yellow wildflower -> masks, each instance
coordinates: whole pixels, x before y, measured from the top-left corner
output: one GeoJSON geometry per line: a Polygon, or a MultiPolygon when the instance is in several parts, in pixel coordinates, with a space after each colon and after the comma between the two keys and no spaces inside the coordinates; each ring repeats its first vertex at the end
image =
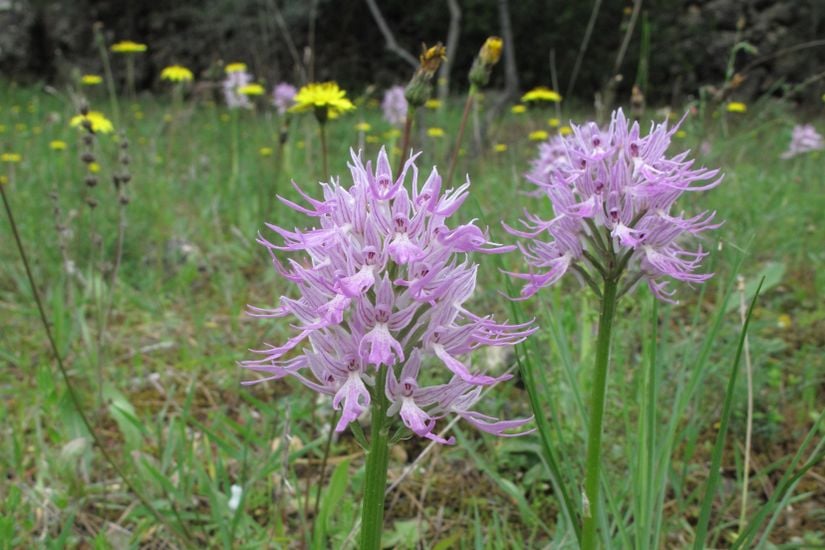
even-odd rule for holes
{"type": "Polygon", "coordinates": [[[430,79],[433,76],[440,66],[441,62],[446,59],[446,49],[440,41],[437,44],[429,48],[422,44],[422,52],[419,57],[420,65],[419,70],[429,75],[430,79]]]}
{"type": "Polygon", "coordinates": [[[0,156],[0,161],[7,163],[20,163],[22,160],[22,156],[17,153],[2,153],[0,156]]]}
{"type": "Polygon", "coordinates": [[[425,106],[426,108],[435,110],[441,107],[442,103],[440,100],[436,99],[430,99],[425,102],[425,106]]]}
{"type": "Polygon", "coordinates": [[[270,147],[265,146],[260,148],[259,147],[259,152],[260,156],[265,157],[273,156],[272,155],[274,150],[270,147]]]}
{"type": "Polygon", "coordinates": [[[253,83],[242,86],[237,89],[238,93],[247,96],[260,96],[265,94],[265,90],[263,86],[257,83],[253,83]]]}
{"type": "Polygon", "coordinates": [[[492,37],[488,37],[481,49],[479,53],[479,57],[483,63],[490,65],[495,65],[499,60],[501,56],[503,45],[503,41],[500,37],[494,36],[492,37]]]}
{"type": "Polygon", "coordinates": [[[300,89],[294,98],[295,105],[288,110],[295,113],[315,111],[317,115],[334,118],[341,114],[355,109],[355,105],[346,97],[346,91],[341,89],[336,82],[327,82],[323,83],[309,83],[300,89]]]}
{"type": "Polygon", "coordinates": [[[549,127],[556,128],[560,126],[560,120],[557,118],[551,118],[547,120],[549,127]]]}
{"type": "Polygon", "coordinates": [[[60,140],[52,140],[49,144],[50,149],[56,151],[62,151],[66,149],[68,144],[64,141],[60,140]]]}
{"type": "Polygon", "coordinates": [[[546,87],[536,87],[524,94],[521,99],[522,102],[554,102],[558,103],[562,100],[562,96],[557,92],[546,87]]]}
{"type": "Polygon", "coordinates": [[[442,137],[446,134],[445,133],[443,129],[439,127],[432,127],[427,129],[427,134],[429,137],[438,138],[442,137]]]}
{"type": "Polygon", "coordinates": [[[111,46],[111,51],[115,53],[122,53],[126,54],[141,53],[145,52],[148,48],[147,49],[147,45],[129,40],[121,41],[116,43],[111,46]]]}
{"type": "Polygon", "coordinates": [[[372,144],[377,143],[379,142],[379,138],[373,135],[369,135],[365,137],[365,141],[372,144]]]}
{"type": "Polygon", "coordinates": [[[85,86],[95,86],[100,84],[104,81],[101,76],[93,74],[83,74],[80,80],[81,84],[85,86]]]}
{"type": "Polygon", "coordinates": [[[571,135],[573,132],[571,127],[569,126],[564,126],[559,129],[559,131],[560,135],[564,136],[571,135]]]}
{"type": "Polygon", "coordinates": [[[393,129],[387,131],[383,133],[383,137],[388,140],[395,139],[399,137],[400,137],[401,133],[397,128],[393,128],[393,129]]]}
{"type": "Polygon", "coordinates": [[[507,151],[509,149],[508,148],[507,144],[501,143],[496,143],[494,147],[494,151],[498,153],[502,153],[507,151]]]}
{"type": "Polygon", "coordinates": [[[686,132],[683,130],[679,130],[675,133],[675,137],[678,138],[683,139],[687,137],[687,132],[686,132]]]}
{"type": "Polygon", "coordinates": [[[747,110],[747,105],[742,102],[729,102],[726,106],[726,111],[733,113],[745,113],[747,110]]]}
{"type": "Polygon", "coordinates": [[[226,73],[245,72],[247,69],[247,65],[242,62],[234,62],[226,65],[225,70],[226,73]]]}
{"type": "Polygon", "coordinates": [[[511,107],[511,112],[514,114],[522,114],[526,112],[526,106],[521,104],[518,104],[511,107]]]}
{"type": "Polygon", "coordinates": [[[355,129],[360,132],[369,132],[371,129],[371,125],[368,123],[361,121],[363,122],[360,122],[355,125],[355,129]]]}
{"type": "Polygon", "coordinates": [[[789,328],[792,324],[792,318],[787,314],[782,314],[778,315],[777,324],[778,327],[784,329],[789,328]]]}
{"type": "Polygon", "coordinates": [[[172,65],[164,68],[161,73],[160,78],[163,80],[174,82],[191,82],[194,78],[192,71],[183,66],[177,65],[172,65]]]}
{"type": "Polygon", "coordinates": [[[86,115],[75,115],[70,121],[70,126],[75,127],[82,128],[85,122],[88,121],[92,131],[96,133],[106,134],[111,133],[114,129],[112,124],[101,112],[95,111],[91,111],[86,115]]]}
{"type": "Polygon", "coordinates": [[[529,139],[532,141],[542,141],[547,140],[549,136],[548,132],[541,130],[537,130],[529,133],[529,139]]]}
{"type": "Polygon", "coordinates": [[[95,162],[92,162],[88,164],[88,171],[95,174],[100,172],[101,168],[99,164],[95,162]]]}

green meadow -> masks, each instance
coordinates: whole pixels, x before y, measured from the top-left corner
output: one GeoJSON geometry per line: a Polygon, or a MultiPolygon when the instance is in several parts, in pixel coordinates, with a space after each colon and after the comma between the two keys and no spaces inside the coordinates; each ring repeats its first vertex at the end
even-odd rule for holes
{"type": "MultiPolygon", "coordinates": [[[[0,163],[4,191],[77,402],[62,377],[46,337],[6,211],[0,218],[0,414],[4,444],[0,446],[0,548],[263,548],[357,548],[365,452],[350,431],[330,435],[335,420],[330,402],[289,378],[243,387],[257,375],[237,366],[263,343],[280,344],[294,334],[287,320],[255,319],[244,314],[247,304],[270,308],[295,291],[274,269],[266,249],[255,242],[258,232],[275,239],[264,223],[303,228],[308,219],[275,199],[301,200],[290,181],[317,197],[322,173],[317,122],[310,116],[279,117],[262,99],[254,110],[228,110],[216,96],[120,95],[117,113],[103,89],[83,90],[93,110],[104,112],[116,129],[84,143],[86,132],[68,123],[78,112],[78,90],[22,87],[0,81],[0,151],[21,157],[0,163]],[[93,441],[77,405],[96,432],[93,441]],[[94,169],[80,157],[92,153],[94,169]]],[[[822,468],[825,390],[825,157],[821,151],[781,160],[795,123],[811,121],[823,131],[821,113],[796,112],[779,101],[763,100],[739,114],[706,104],[686,119],[669,152],[690,149],[697,163],[725,173],[720,187],[681,198],[678,206],[690,214],[710,208],[725,223],[702,241],[712,279],[702,286],[679,285],[679,305],[656,302],[643,284],[618,306],[605,410],[599,526],[606,548],[691,548],[706,515],[705,548],[812,548],[825,546],[825,479],[822,468]],[[742,322],[761,282],[745,337],[742,322]]],[[[580,503],[599,304],[572,276],[526,302],[510,302],[519,289],[502,271],[527,270],[518,254],[473,257],[481,265],[472,307],[514,321],[535,318],[540,331],[510,352],[477,354],[474,363],[517,376],[486,394],[483,411],[506,419],[532,415],[524,375],[531,377],[543,409],[555,470],[549,467],[538,432],[509,440],[484,434],[461,422],[449,426],[457,444],[445,447],[414,436],[391,446],[384,526],[384,548],[576,548],[576,537],[560,500],[559,480],[576,508],[580,503]]],[[[484,129],[489,138],[478,148],[472,119],[459,156],[456,186],[466,173],[473,185],[457,219],[477,219],[497,243],[514,243],[500,222],[516,223],[525,207],[545,218],[553,217],[549,202],[525,194],[534,187],[523,178],[538,150],[531,131],[559,131],[547,124],[556,109],[533,108],[518,115],[507,109],[484,129]]],[[[376,98],[349,92],[358,109],[328,123],[330,174],[348,186],[350,147],[374,160],[383,145],[399,160],[399,132],[384,121],[376,98]]],[[[423,180],[433,165],[446,172],[464,104],[458,97],[436,109],[420,109],[412,140],[423,180]]],[[[586,122],[593,113],[564,105],[560,125],[586,122]]],[[[668,115],[650,110],[641,117],[643,129],[668,115]]],[[[483,100],[477,120],[491,107],[483,100]]]]}

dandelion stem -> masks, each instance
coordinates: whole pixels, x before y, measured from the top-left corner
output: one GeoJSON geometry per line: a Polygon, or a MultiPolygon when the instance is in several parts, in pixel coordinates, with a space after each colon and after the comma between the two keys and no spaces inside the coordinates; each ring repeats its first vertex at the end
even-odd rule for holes
{"type": "Polygon", "coordinates": [[[327,145],[326,128],[325,123],[319,121],[319,130],[321,146],[322,156],[322,165],[323,169],[322,180],[329,177],[328,160],[328,152],[327,145]]]}
{"type": "Polygon", "coordinates": [[[389,427],[386,414],[388,406],[388,400],[385,394],[385,386],[387,374],[387,366],[383,365],[376,376],[376,383],[372,398],[370,447],[367,454],[364,495],[362,510],[361,539],[360,550],[380,550],[383,527],[385,493],[389,455],[389,427]]]}
{"type": "Polygon", "coordinates": [[[475,85],[471,85],[470,89],[468,93],[455,145],[452,154],[447,177],[445,181],[445,188],[449,188],[457,166],[458,157],[462,142],[468,117],[471,110],[477,89],[475,85]]]}
{"type": "Polygon", "coordinates": [[[400,151],[400,156],[398,170],[399,174],[403,169],[405,158],[407,158],[408,150],[410,146],[411,133],[414,117],[415,119],[415,106],[409,105],[405,121],[404,131],[403,133],[400,151]]]}
{"type": "Polygon", "coordinates": [[[581,549],[586,550],[596,549],[596,527],[598,519],[599,502],[600,455],[603,418],[606,391],[612,327],[617,300],[617,278],[610,276],[605,279],[602,295],[597,342],[591,398],[586,461],[585,494],[586,501],[589,505],[584,507],[581,549]]]}
{"type": "Polygon", "coordinates": [[[185,543],[192,542],[192,537],[182,522],[179,527],[168,522],[142,493],[138,491],[134,485],[115,461],[98,435],[84,411],[81,405],[80,399],[74,388],[51,330],[50,324],[32,273],[28,259],[3,185],[0,185],[0,193],[13,235],[39,315],[40,319],[59,370],[66,384],[69,397],[83,424],[106,462],[111,466],[126,485],[157,521],[165,525],[185,543]]]}

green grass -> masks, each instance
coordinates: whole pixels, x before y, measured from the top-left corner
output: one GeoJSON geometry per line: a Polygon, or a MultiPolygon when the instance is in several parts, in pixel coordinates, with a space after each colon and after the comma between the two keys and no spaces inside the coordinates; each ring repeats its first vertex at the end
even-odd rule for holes
{"type": "MultiPolygon", "coordinates": [[[[358,521],[364,474],[363,451],[349,431],[334,441],[316,518],[313,512],[321,459],[332,417],[330,404],[289,380],[242,388],[246,375],[235,364],[261,343],[285,340],[288,325],[244,317],[245,304],[272,305],[289,290],[254,239],[266,220],[289,227],[305,221],[272,197],[276,192],[295,200],[290,178],[311,192],[321,174],[316,126],[311,118],[294,119],[281,173],[275,156],[261,156],[260,147],[277,149],[278,119],[268,112],[239,113],[236,127],[224,108],[205,101],[187,103],[177,122],[168,123],[169,97],[143,97],[134,105],[121,101],[132,176],[122,263],[113,294],[106,284],[87,284],[110,274],[118,230],[118,207],[110,176],[117,168],[118,143],[102,135],[96,145],[100,184],[91,190],[100,205],[89,215],[79,132],[67,126],[75,110],[65,93],[46,93],[2,83],[0,87],[0,152],[20,152],[22,163],[0,167],[59,346],[97,434],[167,524],[159,524],[94,450],[54,365],[6,219],[0,222],[0,350],[3,436],[0,458],[6,476],[0,488],[0,547],[163,545],[223,547],[342,547],[358,521]],[[76,274],[66,274],[55,228],[54,189],[76,274]],[[99,361],[95,344],[99,303],[114,302],[99,361]],[[228,507],[232,484],[243,488],[238,508],[228,507]],[[67,151],[51,151],[50,140],[67,141],[67,151]],[[237,144],[237,172],[233,178],[233,142],[237,144]]],[[[778,158],[789,137],[794,115],[781,104],[765,104],[743,116],[688,122],[678,146],[694,149],[702,164],[724,169],[725,183],[711,192],[686,196],[685,210],[715,209],[727,223],[706,242],[715,279],[701,288],[680,288],[681,306],[656,304],[644,288],[620,302],[608,385],[600,525],[608,548],[672,548],[693,545],[697,531],[708,530],[698,547],[727,547],[737,540],[746,420],[743,369],[725,393],[741,332],[735,275],[744,275],[750,301],[762,276],[766,279],[751,316],[748,336],[754,371],[755,416],[748,518],[752,520],[738,544],[825,543],[825,490],[821,476],[807,472],[822,451],[823,374],[825,370],[825,223],[825,192],[821,154],[784,161],[778,158]],[[721,421],[728,437],[717,440],[721,421]]],[[[384,539],[398,548],[510,548],[514,539],[529,547],[573,548],[576,539],[555,488],[565,487],[571,517],[580,507],[589,394],[598,304],[571,279],[516,308],[501,296],[509,284],[498,268],[518,268],[518,256],[482,257],[476,307],[505,316],[535,317],[543,329],[501,362],[527,369],[548,419],[541,434],[503,441],[456,426],[457,445],[432,451],[388,498],[384,539]]],[[[526,136],[553,114],[506,115],[491,131],[508,152],[474,155],[468,137],[457,175],[468,172],[474,186],[460,216],[489,226],[494,240],[510,242],[498,220],[517,220],[524,205],[545,215],[550,207],[520,194],[529,187],[521,177],[536,149],[526,136]]],[[[364,119],[383,143],[380,111],[364,103],[357,113],[330,123],[330,167],[345,180],[349,147],[358,143],[354,123],[364,119]]],[[[530,413],[530,397],[520,380],[498,386],[484,401],[485,412],[513,417],[530,413]]],[[[448,140],[416,136],[415,145],[426,150],[419,165],[447,169],[448,140]]],[[[426,447],[420,440],[401,441],[391,452],[390,481],[426,447]]],[[[424,126],[442,126],[453,136],[463,103],[458,98],[443,111],[423,111],[424,126]]],[[[92,107],[107,112],[108,100],[92,96],[92,107]]],[[[367,143],[366,158],[375,157],[379,144],[367,143]]]]}

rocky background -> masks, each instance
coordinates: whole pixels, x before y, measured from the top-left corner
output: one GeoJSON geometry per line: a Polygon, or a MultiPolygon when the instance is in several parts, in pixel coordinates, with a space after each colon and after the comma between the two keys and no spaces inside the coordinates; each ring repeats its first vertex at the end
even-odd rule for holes
{"type": "MultiPolygon", "coordinates": [[[[7,80],[58,85],[73,81],[77,74],[103,72],[92,26],[99,22],[108,44],[124,38],[147,43],[150,51],[137,60],[137,86],[143,89],[157,87],[160,69],[173,62],[187,65],[203,77],[218,76],[223,61],[245,60],[258,79],[271,83],[281,79],[299,82],[306,77],[295,70],[297,57],[315,80],[336,79],[346,87],[361,91],[368,82],[381,87],[408,79],[410,66],[389,49],[364,0],[118,0],[0,0],[0,71],[7,80]],[[309,54],[314,35],[315,50],[309,54]]],[[[677,103],[698,94],[701,87],[714,92],[733,82],[725,94],[747,101],[766,94],[790,96],[794,101],[818,104],[825,89],[825,0],[644,0],[620,72],[622,76],[616,91],[619,98],[628,98],[634,82],[640,85],[651,104],[677,103]]],[[[550,54],[554,50],[560,90],[565,93],[594,3],[556,0],[458,0],[461,10],[460,35],[452,66],[453,86],[466,87],[465,74],[478,47],[487,35],[501,33],[501,10],[503,1],[511,16],[520,88],[551,83],[550,54]]],[[[631,17],[633,2],[602,2],[572,95],[588,103],[612,76],[616,55],[631,17]]],[[[421,42],[445,41],[450,18],[447,1],[378,0],[378,4],[399,45],[416,56],[421,42]]],[[[502,86],[505,72],[498,70],[492,84],[502,86]]],[[[115,72],[122,78],[123,64],[114,61],[115,72]]]]}

